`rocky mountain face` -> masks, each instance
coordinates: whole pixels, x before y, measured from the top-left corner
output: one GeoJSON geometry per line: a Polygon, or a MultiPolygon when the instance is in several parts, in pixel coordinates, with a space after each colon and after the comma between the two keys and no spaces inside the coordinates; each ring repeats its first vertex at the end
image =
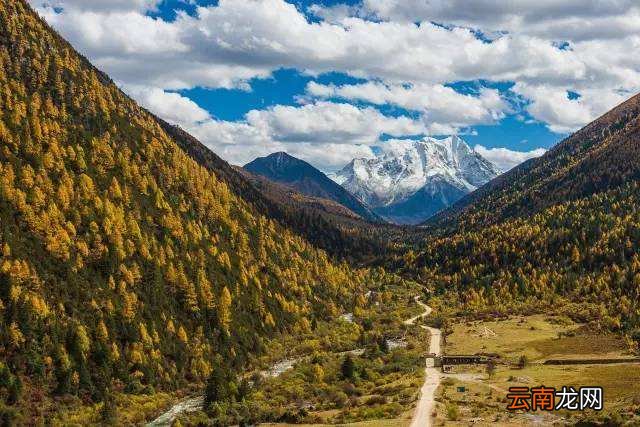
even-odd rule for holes
{"type": "Polygon", "coordinates": [[[277,152],[265,157],[257,158],[243,167],[247,171],[255,175],[261,176],[275,182],[287,185],[302,194],[311,197],[320,198],[339,203],[361,218],[370,221],[380,221],[380,217],[345,189],[330,179],[323,173],[308,163],[282,152],[277,152]]]}
{"type": "Polygon", "coordinates": [[[392,141],[385,144],[381,152],[373,158],[364,158],[354,159],[340,171],[329,176],[335,181],[370,207],[378,214],[393,222],[405,224],[415,224],[423,221],[455,202],[468,193],[483,185],[500,174],[500,169],[476,152],[457,136],[452,136],[444,139],[426,138],[422,140],[392,141]]]}

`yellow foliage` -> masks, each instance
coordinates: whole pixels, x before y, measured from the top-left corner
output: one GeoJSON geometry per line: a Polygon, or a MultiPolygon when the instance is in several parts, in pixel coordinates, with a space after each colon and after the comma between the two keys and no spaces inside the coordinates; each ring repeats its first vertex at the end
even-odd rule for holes
{"type": "Polygon", "coordinates": [[[188,338],[187,334],[185,330],[182,326],[180,326],[177,333],[177,337],[179,341],[186,344],[188,342],[188,338]]]}
{"type": "Polygon", "coordinates": [[[15,321],[9,327],[8,333],[9,337],[9,342],[13,348],[18,348],[24,344],[25,340],[24,336],[15,321]]]}

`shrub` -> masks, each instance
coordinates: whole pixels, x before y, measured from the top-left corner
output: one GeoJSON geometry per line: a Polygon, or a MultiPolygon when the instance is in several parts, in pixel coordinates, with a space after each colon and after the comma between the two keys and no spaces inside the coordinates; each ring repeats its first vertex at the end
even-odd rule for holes
{"type": "Polygon", "coordinates": [[[367,399],[365,403],[369,406],[385,404],[387,403],[387,399],[385,396],[377,395],[373,395],[367,399]]]}
{"type": "Polygon", "coordinates": [[[451,403],[446,406],[446,408],[447,418],[452,421],[455,421],[459,419],[460,414],[458,406],[455,404],[451,403]]]}

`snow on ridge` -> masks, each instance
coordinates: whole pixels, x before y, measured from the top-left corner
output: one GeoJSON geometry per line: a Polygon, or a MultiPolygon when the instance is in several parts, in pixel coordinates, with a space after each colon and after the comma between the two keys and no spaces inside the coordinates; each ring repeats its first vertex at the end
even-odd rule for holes
{"type": "Polygon", "coordinates": [[[441,139],[427,137],[421,140],[391,140],[385,143],[376,157],[355,159],[338,172],[334,174],[331,178],[372,207],[386,206],[403,201],[431,182],[444,181],[469,193],[501,173],[497,167],[483,157],[456,135],[441,139]]]}

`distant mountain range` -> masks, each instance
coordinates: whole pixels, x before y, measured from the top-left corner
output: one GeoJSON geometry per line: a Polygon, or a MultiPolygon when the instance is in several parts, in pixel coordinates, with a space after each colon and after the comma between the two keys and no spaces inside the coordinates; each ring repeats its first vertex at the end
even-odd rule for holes
{"type": "Polygon", "coordinates": [[[323,173],[308,163],[282,152],[277,152],[264,157],[258,158],[242,167],[247,171],[255,175],[259,175],[277,183],[284,184],[302,194],[311,197],[325,199],[338,203],[359,217],[369,221],[380,222],[381,218],[350,193],[330,179],[323,173]]]}
{"type": "Polygon", "coordinates": [[[385,144],[380,153],[373,158],[364,158],[354,159],[340,171],[330,175],[332,179],[361,200],[377,214],[392,222],[404,224],[416,224],[422,222],[499,175],[501,171],[493,164],[471,148],[460,137],[452,136],[444,139],[426,138],[422,140],[392,141],[385,144]]]}

